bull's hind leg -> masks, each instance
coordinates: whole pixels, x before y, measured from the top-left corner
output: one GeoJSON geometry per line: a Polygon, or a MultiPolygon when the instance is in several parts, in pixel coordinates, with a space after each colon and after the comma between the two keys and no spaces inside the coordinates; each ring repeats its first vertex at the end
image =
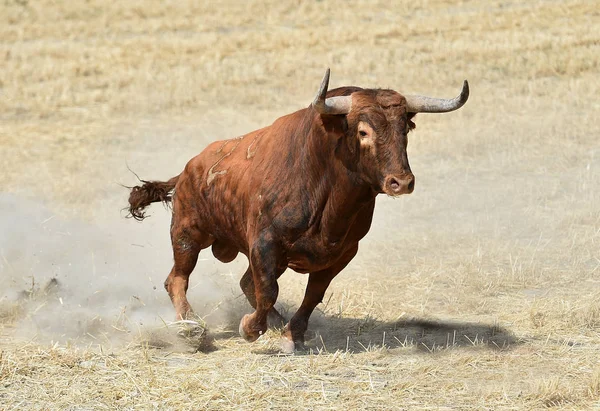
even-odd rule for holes
{"type": "MultiPolygon", "coordinates": [[[[246,297],[248,301],[255,310],[257,306],[256,297],[254,284],[252,276],[252,272],[250,266],[248,268],[243,276],[240,281],[240,286],[246,297]]],[[[268,325],[272,327],[283,327],[286,322],[284,317],[279,313],[275,307],[272,307],[269,312],[268,317],[268,325]]]]}
{"type": "Polygon", "coordinates": [[[177,320],[184,320],[192,317],[193,311],[187,299],[186,294],[189,283],[189,277],[197,262],[199,252],[204,248],[208,247],[212,242],[212,237],[204,235],[194,226],[186,225],[179,221],[177,221],[174,214],[171,233],[174,261],[174,265],[164,284],[176,311],[176,316],[177,320]]]}

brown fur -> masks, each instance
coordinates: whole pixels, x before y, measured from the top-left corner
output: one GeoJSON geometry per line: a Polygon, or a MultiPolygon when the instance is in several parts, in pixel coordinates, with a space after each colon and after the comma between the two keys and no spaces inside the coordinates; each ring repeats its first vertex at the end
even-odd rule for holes
{"type": "Polygon", "coordinates": [[[272,125],[235,139],[215,142],[188,163],[181,174],[165,183],[149,182],[132,190],[129,202],[131,215],[137,219],[144,219],[144,208],[153,202],[172,200],[173,214],[171,233],[175,264],[165,283],[179,318],[189,317],[192,312],[186,297],[189,276],[195,266],[200,249],[212,246],[214,257],[228,263],[240,252],[248,256],[249,266],[239,284],[256,312],[244,317],[240,324],[240,333],[251,342],[266,330],[268,317],[281,323],[282,318],[273,307],[278,295],[277,279],[288,267],[300,273],[310,273],[305,298],[297,312],[287,325],[283,335],[293,345],[302,344],[309,317],[322,298],[330,282],[356,256],[359,241],[368,233],[371,224],[376,196],[380,193],[395,195],[413,192],[414,181],[406,153],[408,130],[414,126],[412,113],[407,113],[405,98],[393,90],[364,90],[353,86],[329,91],[328,96],[352,95],[352,111],[348,115],[322,116],[310,107],[277,119],[272,125]]]}

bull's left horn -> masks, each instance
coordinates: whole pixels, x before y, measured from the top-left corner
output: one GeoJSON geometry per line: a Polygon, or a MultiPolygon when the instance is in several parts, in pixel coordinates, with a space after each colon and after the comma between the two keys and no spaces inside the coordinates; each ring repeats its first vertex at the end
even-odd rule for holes
{"type": "Polygon", "coordinates": [[[446,99],[427,97],[428,96],[413,95],[405,96],[407,104],[407,112],[416,113],[422,112],[427,113],[441,113],[453,111],[458,109],[464,105],[468,99],[469,95],[469,88],[467,80],[465,80],[460,95],[452,99],[446,99]]]}
{"type": "Polygon", "coordinates": [[[315,109],[321,114],[329,115],[346,114],[350,112],[352,104],[352,100],[351,96],[340,96],[325,98],[327,93],[330,74],[330,69],[328,68],[324,76],[317,94],[312,104],[315,109]]]}

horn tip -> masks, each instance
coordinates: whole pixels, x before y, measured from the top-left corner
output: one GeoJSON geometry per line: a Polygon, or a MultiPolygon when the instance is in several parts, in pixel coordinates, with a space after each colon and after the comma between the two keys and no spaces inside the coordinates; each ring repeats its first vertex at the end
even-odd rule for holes
{"type": "Polygon", "coordinates": [[[460,97],[460,101],[465,102],[466,102],[469,96],[470,92],[468,81],[465,79],[463,83],[462,91],[461,92],[460,97]]]}
{"type": "Polygon", "coordinates": [[[331,69],[327,68],[320,85],[318,92],[313,101],[313,106],[318,106],[322,104],[323,104],[328,87],[329,80],[330,74],[330,70],[331,69]]]}
{"type": "Polygon", "coordinates": [[[327,87],[328,86],[330,75],[330,69],[331,68],[327,67],[323,78],[322,80],[322,84],[325,83],[327,87]]]}

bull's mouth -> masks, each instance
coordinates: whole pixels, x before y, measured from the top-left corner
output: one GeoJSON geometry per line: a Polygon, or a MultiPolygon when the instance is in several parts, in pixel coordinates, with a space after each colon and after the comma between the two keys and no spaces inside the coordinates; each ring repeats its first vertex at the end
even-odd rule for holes
{"type": "Polygon", "coordinates": [[[383,192],[388,195],[393,197],[405,194],[409,194],[414,191],[415,183],[415,178],[412,173],[411,174],[397,175],[390,175],[385,178],[383,186],[383,192]]]}

